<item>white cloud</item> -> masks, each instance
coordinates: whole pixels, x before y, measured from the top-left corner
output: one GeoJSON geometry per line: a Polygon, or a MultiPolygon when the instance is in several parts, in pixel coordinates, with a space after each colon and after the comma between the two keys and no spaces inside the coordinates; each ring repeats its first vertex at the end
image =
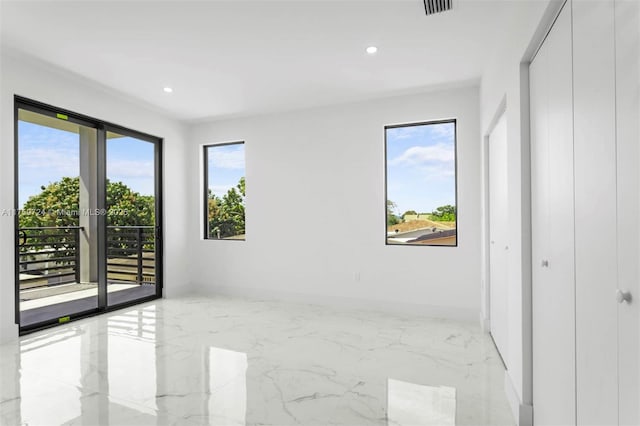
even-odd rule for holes
{"type": "Polygon", "coordinates": [[[107,175],[112,180],[123,181],[129,178],[154,178],[154,161],[121,160],[111,160],[107,162],[107,175]]]}
{"type": "Polygon", "coordinates": [[[434,135],[435,136],[440,138],[444,138],[447,140],[452,140],[454,136],[454,127],[453,123],[442,123],[440,124],[436,124],[431,126],[430,128],[434,135]]]}
{"type": "MultiPolygon", "coordinates": [[[[39,190],[40,186],[49,184],[64,177],[77,177],[80,173],[80,162],[77,150],[69,149],[27,148],[20,151],[19,165],[21,185],[33,185],[39,190]]],[[[133,189],[146,194],[152,194],[154,190],[154,161],[116,160],[110,159],[107,165],[108,178],[112,181],[122,181],[133,189]]],[[[35,194],[23,194],[26,196],[35,194]]]]}
{"type": "Polygon", "coordinates": [[[77,176],[79,173],[79,158],[77,150],[67,149],[63,149],[54,150],[43,148],[30,148],[19,151],[19,165],[21,172],[31,173],[35,172],[39,174],[47,172],[67,176],[77,176]]]}
{"type": "Polygon", "coordinates": [[[410,147],[397,157],[391,160],[390,164],[394,166],[417,166],[441,163],[446,163],[453,165],[455,158],[455,153],[451,146],[448,146],[444,144],[436,144],[438,145],[426,146],[418,146],[410,147]]]}
{"type": "Polygon", "coordinates": [[[425,128],[424,126],[408,126],[404,127],[392,128],[393,138],[400,140],[405,139],[412,138],[418,135],[424,134],[425,128]]]}
{"type": "Polygon", "coordinates": [[[245,163],[244,150],[241,148],[234,150],[222,150],[213,148],[209,150],[209,164],[217,168],[228,169],[244,169],[245,163]]]}
{"type": "Polygon", "coordinates": [[[420,125],[399,127],[390,129],[395,140],[402,140],[414,138],[427,138],[431,140],[446,141],[452,141],[455,134],[455,128],[454,124],[450,122],[445,123],[420,125]]]}
{"type": "Polygon", "coordinates": [[[424,178],[428,181],[441,180],[453,178],[455,175],[455,169],[453,165],[439,164],[422,167],[419,169],[424,178]]]}

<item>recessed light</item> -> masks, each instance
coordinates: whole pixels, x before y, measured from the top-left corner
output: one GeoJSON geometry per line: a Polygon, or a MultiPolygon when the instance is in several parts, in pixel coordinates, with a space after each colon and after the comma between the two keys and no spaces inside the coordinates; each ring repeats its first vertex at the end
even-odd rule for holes
{"type": "Polygon", "coordinates": [[[370,46],[366,48],[366,52],[371,55],[376,54],[378,50],[379,49],[375,46],[370,46]]]}
{"type": "Polygon", "coordinates": [[[163,88],[164,92],[168,93],[172,93],[173,91],[174,90],[170,87],[165,87],[163,88]]]}

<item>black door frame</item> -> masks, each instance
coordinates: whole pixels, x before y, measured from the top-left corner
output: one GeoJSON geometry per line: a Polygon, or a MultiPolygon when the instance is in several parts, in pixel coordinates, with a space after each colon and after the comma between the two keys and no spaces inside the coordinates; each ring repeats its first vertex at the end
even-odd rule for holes
{"type": "Polygon", "coordinates": [[[98,308],[86,311],[69,314],[69,321],[75,320],[136,305],[161,298],[163,291],[163,243],[163,166],[163,138],[151,135],[61,108],[16,95],[14,95],[14,213],[15,257],[14,261],[15,275],[15,322],[19,327],[20,335],[61,324],[57,318],[23,327],[20,324],[20,292],[19,243],[20,238],[18,234],[19,224],[19,137],[18,126],[20,109],[63,120],[96,129],[97,133],[97,176],[98,180],[97,209],[106,209],[107,200],[106,187],[106,147],[106,132],[112,132],[131,137],[154,144],[155,214],[155,274],[155,295],[142,298],[111,306],[107,305],[107,228],[106,215],[98,215],[98,308]]]}

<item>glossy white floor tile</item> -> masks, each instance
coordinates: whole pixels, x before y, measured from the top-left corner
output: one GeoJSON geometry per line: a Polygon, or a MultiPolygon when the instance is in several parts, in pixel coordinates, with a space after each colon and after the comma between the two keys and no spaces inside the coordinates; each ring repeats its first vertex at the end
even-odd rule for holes
{"type": "Polygon", "coordinates": [[[449,425],[514,424],[503,390],[504,370],[491,340],[474,324],[362,311],[350,311],[310,305],[225,298],[190,298],[157,301],[25,336],[17,343],[0,346],[0,425],[205,425],[449,425]]]}

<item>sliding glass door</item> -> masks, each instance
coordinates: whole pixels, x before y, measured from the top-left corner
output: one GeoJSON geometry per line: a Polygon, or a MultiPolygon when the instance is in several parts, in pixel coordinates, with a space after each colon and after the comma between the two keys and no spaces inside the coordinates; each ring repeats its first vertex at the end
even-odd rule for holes
{"type": "Polygon", "coordinates": [[[159,180],[157,174],[159,153],[156,153],[158,146],[153,139],[136,136],[127,131],[115,129],[106,133],[107,214],[106,218],[107,258],[107,305],[112,306],[148,298],[158,294],[157,273],[160,269],[158,262],[161,257],[158,243],[158,224],[159,180]]]}
{"type": "Polygon", "coordinates": [[[162,257],[160,233],[161,213],[161,139],[16,97],[16,321],[24,332],[129,304],[161,297],[162,257]]]}
{"type": "Polygon", "coordinates": [[[62,114],[58,117],[53,113],[35,108],[18,108],[17,121],[17,145],[18,167],[17,192],[17,289],[19,320],[21,326],[28,327],[55,319],[62,321],[73,315],[94,311],[98,308],[97,273],[95,255],[91,253],[92,235],[82,214],[82,209],[97,209],[97,201],[90,187],[96,183],[86,166],[86,157],[96,150],[97,128],[93,123],[74,119],[62,114]]]}

